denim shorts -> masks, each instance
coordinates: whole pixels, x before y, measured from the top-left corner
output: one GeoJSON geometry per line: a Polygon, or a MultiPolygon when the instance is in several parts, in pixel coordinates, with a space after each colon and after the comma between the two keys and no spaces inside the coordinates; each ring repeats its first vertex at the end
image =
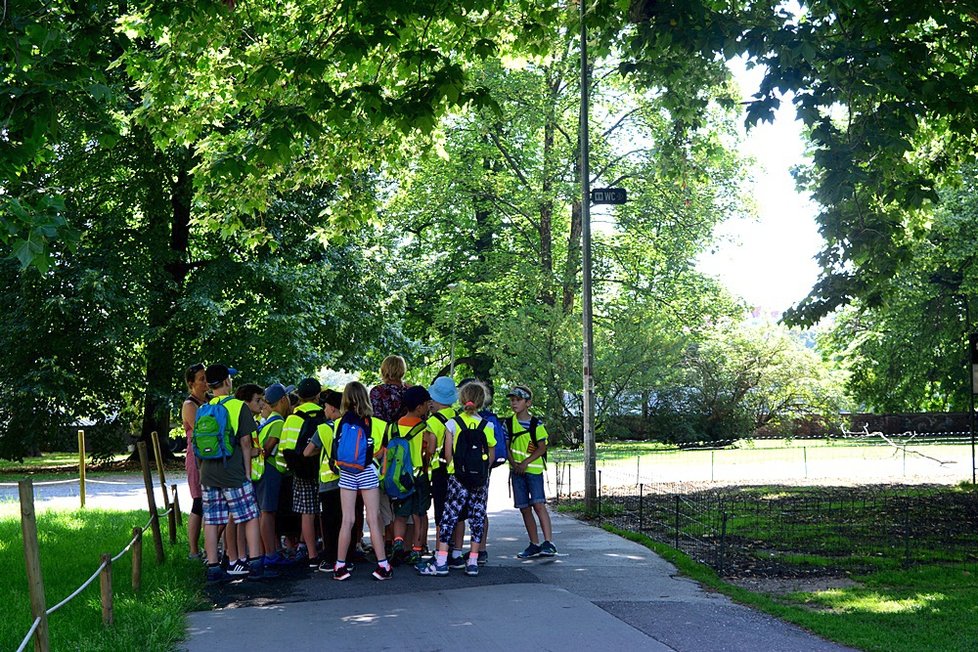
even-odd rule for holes
{"type": "Polygon", "coordinates": [[[259,509],[264,512],[277,512],[279,503],[279,497],[282,481],[282,473],[270,465],[267,465],[261,479],[256,484],[256,492],[259,509]]]}
{"type": "Polygon", "coordinates": [[[205,525],[223,525],[227,523],[229,514],[234,517],[236,523],[244,523],[258,517],[258,509],[251,483],[249,480],[242,487],[230,488],[203,487],[202,493],[203,511],[203,520],[205,525]]]}
{"type": "Polygon", "coordinates": [[[521,509],[537,504],[546,503],[546,498],[544,488],[544,478],[542,473],[538,474],[528,473],[521,475],[515,473],[511,473],[511,479],[513,491],[514,505],[516,508],[521,509]]]}

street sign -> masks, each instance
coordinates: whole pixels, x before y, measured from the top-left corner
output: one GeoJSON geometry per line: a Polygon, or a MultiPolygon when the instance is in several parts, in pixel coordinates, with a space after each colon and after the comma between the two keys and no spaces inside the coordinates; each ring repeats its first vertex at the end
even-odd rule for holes
{"type": "Polygon", "coordinates": [[[591,190],[591,201],[595,204],[614,204],[618,205],[627,203],[627,194],[625,188],[596,188],[591,190]]]}

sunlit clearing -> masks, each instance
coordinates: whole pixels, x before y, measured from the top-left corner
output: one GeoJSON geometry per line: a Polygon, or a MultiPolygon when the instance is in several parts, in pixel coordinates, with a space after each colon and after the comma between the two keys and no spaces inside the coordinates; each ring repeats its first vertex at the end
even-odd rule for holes
{"type": "Polygon", "coordinates": [[[86,525],[85,520],[81,518],[74,512],[59,512],[55,513],[51,513],[46,520],[49,520],[52,524],[66,529],[75,530],[82,530],[86,525]]]}
{"type": "Polygon", "coordinates": [[[817,601],[839,610],[850,612],[860,611],[874,613],[912,613],[931,607],[935,603],[946,599],[945,595],[940,593],[920,594],[914,597],[901,599],[891,599],[877,593],[873,593],[853,595],[837,589],[816,592],[817,601]]]}

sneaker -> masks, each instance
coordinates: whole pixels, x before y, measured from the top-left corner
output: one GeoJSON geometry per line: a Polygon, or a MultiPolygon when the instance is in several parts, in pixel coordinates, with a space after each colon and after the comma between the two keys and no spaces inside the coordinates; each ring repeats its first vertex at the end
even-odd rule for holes
{"type": "Polygon", "coordinates": [[[329,573],[333,573],[335,566],[335,562],[329,562],[323,559],[320,563],[317,569],[318,572],[329,573]]]}
{"type": "Polygon", "coordinates": [[[412,550],[408,555],[404,561],[404,563],[413,566],[417,566],[418,563],[422,561],[422,556],[420,552],[412,550]]]}
{"type": "Polygon", "coordinates": [[[230,568],[230,561],[227,555],[221,552],[220,560],[219,562],[222,569],[226,571],[230,568]]]}
{"type": "Polygon", "coordinates": [[[339,581],[343,581],[348,579],[352,576],[348,565],[344,565],[335,567],[333,571],[333,579],[339,581]]]}
{"type": "Polygon", "coordinates": [[[465,557],[460,555],[456,557],[450,557],[448,564],[448,568],[456,570],[466,569],[466,561],[465,557]]]}
{"type": "Polygon", "coordinates": [[[388,559],[390,559],[392,565],[399,565],[405,560],[405,552],[403,548],[403,541],[395,541],[393,545],[388,559]]]}
{"type": "Polygon", "coordinates": [[[225,581],[229,579],[223,568],[219,565],[212,566],[208,565],[206,576],[206,581],[211,584],[225,581]]]}
{"type": "Polygon", "coordinates": [[[548,541],[544,541],[540,546],[540,556],[547,557],[552,557],[557,555],[557,550],[555,546],[552,542],[548,541]]]}
{"type": "Polygon", "coordinates": [[[530,543],[524,550],[517,554],[517,557],[521,559],[526,559],[536,557],[541,554],[541,547],[536,544],[530,543]]]}
{"type": "Polygon", "coordinates": [[[385,569],[384,567],[378,564],[372,575],[375,580],[382,581],[386,580],[391,579],[392,575],[392,569],[390,568],[385,569]]]}
{"type": "Polygon", "coordinates": [[[430,562],[419,568],[418,569],[418,573],[423,576],[445,576],[449,575],[449,567],[447,564],[443,565],[438,565],[434,562],[430,562]]]}
{"type": "Polygon", "coordinates": [[[247,579],[255,581],[260,580],[274,579],[278,577],[280,574],[265,567],[263,560],[259,559],[248,563],[249,569],[249,574],[247,579]]]}
{"type": "Polygon", "coordinates": [[[188,554],[188,560],[195,560],[199,561],[204,559],[203,554],[199,552],[197,553],[192,553],[188,554]]]}
{"type": "Polygon", "coordinates": [[[314,557],[311,557],[306,560],[307,566],[309,569],[314,571],[318,569],[322,561],[318,556],[314,557]]]}
{"type": "Polygon", "coordinates": [[[478,566],[483,566],[487,565],[488,561],[488,556],[487,551],[481,549],[478,553],[478,566]]]}
{"type": "Polygon", "coordinates": [[[240,560],[236,560],[230,564],[226,572],[230,577],[244,577],[249,575],[250,571],[248,564],[240,560]]]}
{"type": "Polygon", "coordinates": [[[265,555],[263,558],[263,562],[266,567],[285,567],[290,566],[295,562],[278,552],[277,552],[272,555],[265,555]]]}
{"type": "Polygon", "coordinates": [[[479,567],[477,562],[468,562],[465,567],[465,574],[468,576],[479,576],[479,567]]]}

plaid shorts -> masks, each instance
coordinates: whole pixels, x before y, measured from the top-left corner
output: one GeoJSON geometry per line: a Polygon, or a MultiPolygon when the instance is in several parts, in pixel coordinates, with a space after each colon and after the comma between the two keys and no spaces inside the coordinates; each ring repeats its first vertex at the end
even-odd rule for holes
{"type": "Polygon", "coordinates": [[[251,483],[247,481],[242,487],[232,488],[202,487],[203,519],[205,525],[226,525],[231,514],[237,523],[243,523],[258,517],[259,513],[251,483]]]}
{"type": "Polygon", "coordinates": [[[305,480],[295,476],[293,486],[293,511],[300,514],[316,514],[320,512],[318,496],[318,485],[317,481],[305,480]]]}

